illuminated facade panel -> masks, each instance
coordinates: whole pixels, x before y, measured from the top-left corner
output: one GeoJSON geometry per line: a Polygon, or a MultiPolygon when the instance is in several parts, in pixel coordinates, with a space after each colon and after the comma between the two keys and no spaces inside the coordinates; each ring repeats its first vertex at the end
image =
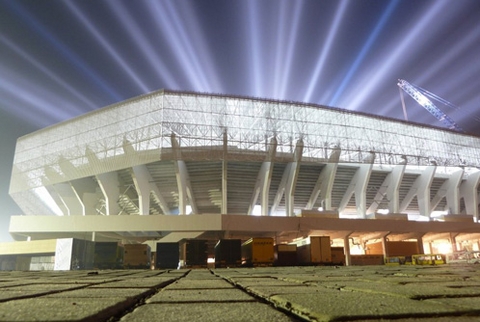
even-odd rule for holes
{"type": "MultiPolygon", "coordinates": [[[[264,160],[272,139],[276,139],[276,162],[288,163],[298,144],[302,145],[300,160],[321,164],[331,162],[330,157],[334,151],[341,151],[335,162],[352,165],[371,162],[375,165],[388,167],[404,163],[418,167],[436,165],[439,173],[444,168],[466,167],[473,169],[480,167],[480,138],[447,130],[328,107],[290,102],[161,90],[110,106],[44,129],[20,138],[17,143],[10,188],[10,194],[26,214],[58,214],[58,209],[49,205],[53,202],[61,209],[68,206],[66,199],[58,196],[59,184],[69,183],[77,194],[74,182],[86,177],[98,183],[99,189],[89,192],[89,198],[105,199],[105,192],[100,191],[102,186],[100,175],[156,162],[182,158],[191,161],[259,162],[264,160]]],[[[218,188],[213,186],[208,193],[213,199],[209,201],[216,206],[227,198],[221,195],[223,184],[218,188]]],[[[178,190],[167,196],[152,195],[151,200],[160,200],[163,208],[167,207],[167,200],[174,199],[170,203],[178,202],[178,190]]],[[[182,203],[194,202],[195,181],[188,196],[182,196],[182,203]]],[[[221,170],[217,182],[226,182],[228,175],[228,170],[221,170]]],[[[79,195],[79,204],[74,205],[70,197],[70,208],[78,207],[86,204],[79,195]]],[[[128,208],[128,193],[118,199],[128,208]]],[[[137,193],[130,197],[138,210],[137,193]]],[[[344,199],[345,209],[349,209],[348,203],[344,199]]]]}

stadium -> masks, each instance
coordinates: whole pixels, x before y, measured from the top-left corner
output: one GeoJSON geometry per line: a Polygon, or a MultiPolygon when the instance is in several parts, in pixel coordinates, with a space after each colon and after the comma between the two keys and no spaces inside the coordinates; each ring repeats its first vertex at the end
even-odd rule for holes
{"type": "Polygon", "coordinates": [[[369,241],[415,241],[421,253],[436,253],[447,241],[453,250],[466,246],[479,251],[480,228],[479,224],[480,138],[451,130],[328,107],[294,102],[165,90],[161,90],[106,107],[19,138],[17,142],[9,193],[24,214],[11,217],[10,233],[17,242],[65,238],[75,238],[93,241],[116,241],[124,243],[169,242],[198,238],[215,241],[224,238],[273,237],[276,244],[289,243],[306,236],[330,236],[332,244],[344,247],[347,256],[357,248],[365,249],[369,241]]]}

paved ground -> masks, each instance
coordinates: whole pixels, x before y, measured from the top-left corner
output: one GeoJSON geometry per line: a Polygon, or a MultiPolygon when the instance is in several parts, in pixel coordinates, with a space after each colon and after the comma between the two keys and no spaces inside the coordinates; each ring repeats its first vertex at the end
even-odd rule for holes
{"type": "Polygon", "coordinates": [[[0,272],[0,321],[168,321],[389,321],[480,321],[480,265],[444,266],[415,266],[289,267],[174,270],[143,271],[139,270],[75,271],[0,272]]]}

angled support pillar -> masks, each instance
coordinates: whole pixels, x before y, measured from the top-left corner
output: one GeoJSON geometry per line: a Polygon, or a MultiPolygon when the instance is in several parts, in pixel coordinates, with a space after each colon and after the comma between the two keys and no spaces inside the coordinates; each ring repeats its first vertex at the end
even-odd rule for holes
{"type": "Polygon", "coordinates": [[[420,176],[416,179],[402,202],[400,206],[400,212],[404,212],[415,196],[417,196],[418,203],[419,207],[419,211],[421,216],[430,217],[430,188],[436,169],[436,164],[430,165],[432,166],[427,166],[420,176]]]}
{"type": "Polygon", "coordinates": [[[469,173],[466,179],[461,184],[459,190],[460,198],[464,198],[465,208],[466,214],[470,214],[473,215],[474,221],[477,222],[479,221],[478,207],[479,201],[477,188],[479,184],[480,180],[480,170],[476,170],[475,172],[469,173]]]}
{"type": "MultiPolygon", "coordinates": [[[[150,190],[149,177],[148,171],[145,166],[134,166],[130,173],[136,189],[139,200],[138,199],[139,213],[141,215],[149,215],[150,205],[150,190]]],[[[125,155],[131,156],[135,156],[135,151],[130,141],[124,138],[122,147],[124,151],[125,155]]]]}
{"type": "Polygon", "coordinates": [[[276,154],[277,142],[276,138],[274,137],[270,140],[266,158],[262,164],[259,172],[257,178],[255,188],[254,188],[247,215],[252,215],[254,208],[257,202],[259,196],[261,196],[261,216],[268,216],[268,212],[269,206],[268,202],[270,185],[272,176],[274,163],[273,161],[276,154]]]}
{"type": "Polygon", "coordinates": [[[192,209],[192,214],[197,214],[198,212],[194,198],[185,161],[182,160],[180,148],[174,132],[171,136],[171,141],[173,152],[175,156],[174,162],[177,181],[179,200],[179,215],[186,215],[186,210],[187,202],[189,202],[192,209]]]}
{"type": "Polygon", "coordinates": [[[460,168],[454,172],[450,175],[449,179],[445,181],[439,189],[436,194],[433,198],[431,202],[431,206],[430,213],[434,210],[443,198],[446,197],[448,210],[449,214],[460,214],[460,206],[459,187],[463,177],[464,170],[460,168]]]}
{"type": "Polygon", "coordinates": [[[340,148],[335,148],[329,158],[328,162],[321,171],[314,188],[308,201],[305,209],[312,209],[316,202],[319,196],[320,198],[323,210],[331,210],[331,195],[334,181],[336,173],[338,166],[339,159],[341,151],[340,148]]]}
{"type": "Polygon", "coordinates": [[[158,187],[149,173],[148,168],[144,165],[140,165],[132,167],[132,178],[134,182],[139,198],[139,209],[141,215],[149,215],[150,199],[150,193],[153,193],[158,202],[161,209],[164,214],[170,214],[170,210],[167,203],[164,199],[158,187]]]}
{"type": "Polygon", "coordinates": [[[119,183],[117,173],[115,172],[109,172],[107,173],[101,173],[96,176],[97,180],[105,198],[106,208],[106,215],[116,215],[120,213],[120,209],[117,202],[120,195],[119,183]]]}
{"type": "Polygon", "coordinates": [[[374,198],[374,202],[370,206],[366,212],[367,214],[374,213],[377,211],[379,205],[386,195],[388,201],[389,207],[389,213],[398,213],[399,205],[399,189],[406,167],[406,163],[401,165],[396,165],[389,174],[388,174],[377,192],[376,196],[374,198]]]}
{"type": "MultiPolygon", "coordinates": [[[[78,198],[83,207],[82,215],[95,215],[96,211],[95,206],[96,206],[98,197],[97,198],[96,192],[97,186],[93,179],[89,177],[72,180],[70,182],[71,186],[78,198]]],[[[58,161],[59,166],[64,175],[68,178],[77,177],[78,171],[72,163],[67,159],[61,156],[58,161]]]]}
{"type": "Polygon", "coordinates": [[[59,167],[63,173],[66,179],[67,178],[78,178],[79,176],[78,170],[75,167],[69,160],[62,156],[60,156],[57,161],[59,167]]]}
{"type": "Polygon", "coordinates": [[[342,199],[339,206],[339,214],[344,210],[354,193],[355,193],[355,198],[357,213],[361,218],[366,218],[366,190],[372,169],[375,156],[374,152],[370,152],[370,156],[365,159],[365,163],[358,164],[358,168],[354,176],[351,181],[349,186],[342,199]]]}
{"type": "Polygon", "coordinates": [[[84,215],[97,215],[95,208],[98,202],[99,196],[97,193],[97,189],[98,187],[92,177],[87,177],[85,178],[77,179],[70,182],[79,199],[83,206],[84,211],[84,215]]]}
{"type": "Polygon", "coordinates": [[[139,211],[140,215],[149,215],[150,203],[150,190],[151,192],[150,182],[149,182],[151,178],[145,165],[133,166],[131,175],[139,198],[138,205],[139,203],[139,211]]]}
{"type": "Polygon", "coordinates": [[[285,191],[286,209],[286,215],[289,217],[294,216],[294,196],[296,184],[297,179],[300,168],[300,162],[302,157],[304,144],[302,140],[298,140],[296,146],[294,156],[294,161],[290,165],[289,176],[288,174],[285,191]]]}
{"type": "Polygon", "coordinates": [[[55,190],[62,200],[65,206],[68,210],[68,216],[75,215],[85,215],[85,210],[83,205],[79,197],[69,182],[65,183],[58,183],[53,185],[55,190]]]}
{"type": "Polygon", "coordinates": [[[391,175],[390,183],[387,188],[386,195],[389,202],[389,213],[399,213],[399,191],[400,187],[406,167],[406,156],[405,158],[405,163],[395,166],[395,167],[390,175],[391,175]]]}
{"type": "Polygon", "coordinates": [[[221,213],[223,214],[227,214],[228,212],[228,206],[227,202],[228,202],[227,194],[228,180],[227,182],[228,166],[228,137],[226,129],[223,134],[223,150],[222,171],[222,196],[221,213]]]}
{"type": "Polygon", "coordinates": [[[296,145],[294,154],[293,158],[294,160],[287,165],[283,174],[282,179],[280,184],[275,198],[270,213],[273,214],[278,206],[284,194],[285,194],[285,201],[286,215],[287,217],[294,216],[294,195],[296,182],[298,175],[303,149],[303,141],[299,140],[296,145]]]}
{"type": "Polygon", "coordinates": [[[69,215],[69,211],[68,209],[61,198],[55,190],[53,186],[48,183],[48,178],[46,181],[44,177],[44,179],[42,179],[42,183],[45,188],[57,206],[61,212],[65,216],[69,215]]]}

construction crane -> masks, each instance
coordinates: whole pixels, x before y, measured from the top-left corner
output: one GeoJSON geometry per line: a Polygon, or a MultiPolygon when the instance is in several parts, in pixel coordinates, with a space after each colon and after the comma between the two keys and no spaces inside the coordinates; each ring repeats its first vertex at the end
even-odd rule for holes
{"type": "Polygon", "coordinates": [[[462,128],[459,126],[449,117],[436,106],[428,97],[448,106],[457,109],[453,104],[443,99],[432,93],[417,86],[411,84],[403,79],[399,79],[397,84],[399,87],[402,103],[405,119],[408,120],[406,110],[402,89],[414,99],[431,114],[438,120],[450,129],[457,130],[455,131],[463,132],[462,128]]]}

